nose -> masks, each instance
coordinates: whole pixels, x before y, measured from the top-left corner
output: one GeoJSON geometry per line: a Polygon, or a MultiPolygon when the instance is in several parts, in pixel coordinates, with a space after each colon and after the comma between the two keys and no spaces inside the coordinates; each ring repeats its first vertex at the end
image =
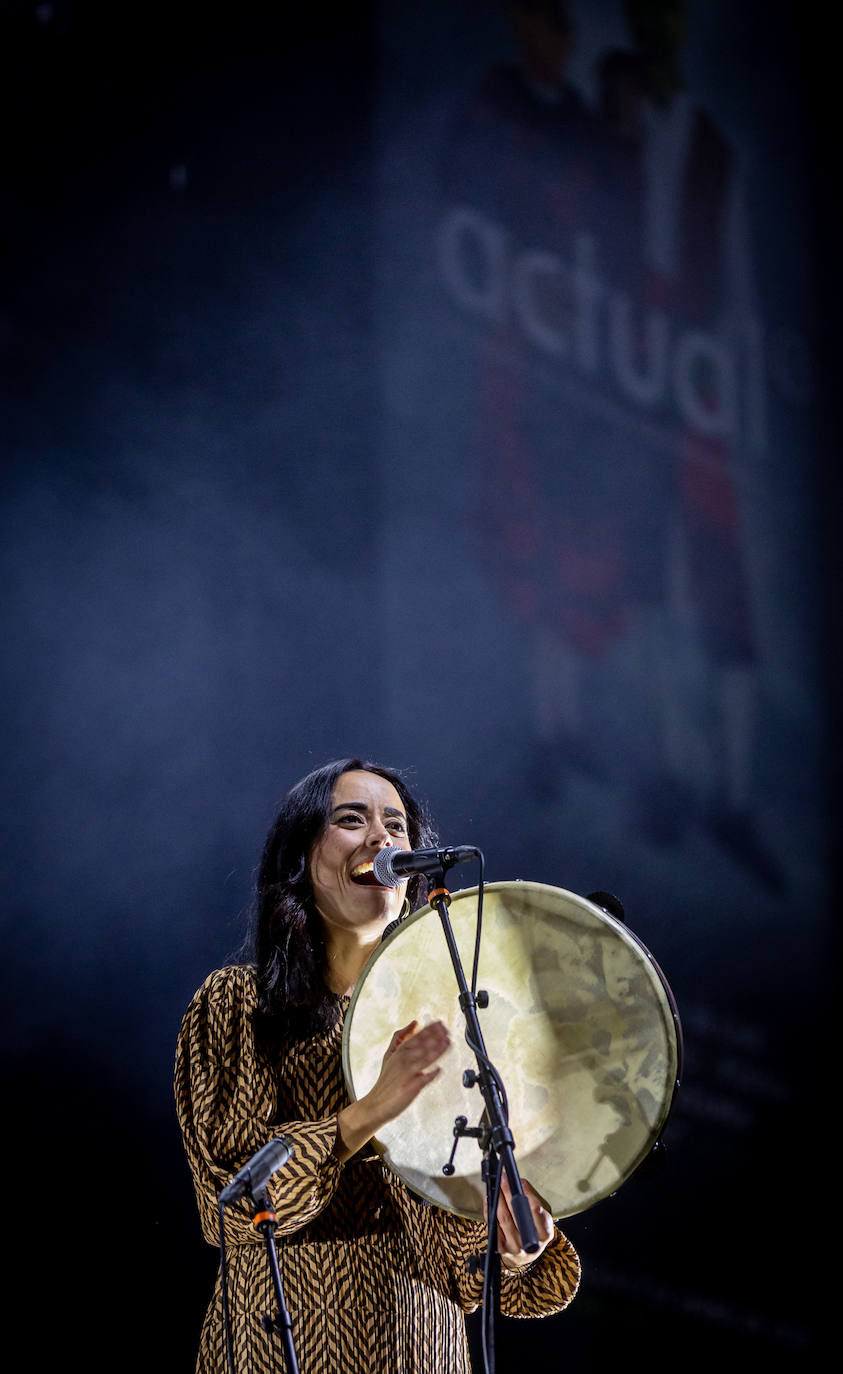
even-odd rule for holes
{"type": "Polygon", "coordinates": [[[376,818],[372,823],[368,838],[369,843],[374,846],[379,848],[384,847],[391,847],[393,842],[390,834],[386,829],[382,821],[376,818]]]}

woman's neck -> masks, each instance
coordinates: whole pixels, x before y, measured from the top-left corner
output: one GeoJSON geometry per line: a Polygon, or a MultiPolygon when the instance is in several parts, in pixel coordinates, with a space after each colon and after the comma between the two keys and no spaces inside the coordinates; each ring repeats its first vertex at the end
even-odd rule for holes
{"type": "Polygon", "coordinates": [[[354,936],[348,939],[335,938],[325,947],[325,981],[330,990],[338,995],[351,993],[371,955],[379,942],[377,938],[365,943],[354,936]]]}

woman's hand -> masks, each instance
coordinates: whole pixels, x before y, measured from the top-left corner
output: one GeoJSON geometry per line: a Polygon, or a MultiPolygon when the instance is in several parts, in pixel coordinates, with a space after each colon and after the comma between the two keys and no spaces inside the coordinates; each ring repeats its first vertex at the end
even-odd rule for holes
{"type": "Polygon", "coordinates": [[[450,1036],[443,1022],[437,1020],[419,1030],[416,1020],[394,1033],[384,1056],[379,1076],[371,1091],[339,1113],[339,1136],[335,1152],[343,1161],[355,1153],[384,1125],[398,1117],[440,1072],[439,1067],[432,1067],[450,1046],[450,1036]]]}
{"type": "MultiPolygon", "coordinates": [[[[504,1170],[502,1177],[497,1212],[497,1225],[498,1247],[503,1267],[513,1270],[525,1268],[536,1260],[554,1235],[554,1223],[545,1201],[535,1191],[530,1183],[522,1179],[522,1186],[525,1197],[529,1203],[540,1249],[532,1254],[523,1251],[517,1225],[511,1209],[511,1188],[504,1170]]],[[[488,1221],[487,1205],[484,1198],[484,1215],[488,1221]]]]}

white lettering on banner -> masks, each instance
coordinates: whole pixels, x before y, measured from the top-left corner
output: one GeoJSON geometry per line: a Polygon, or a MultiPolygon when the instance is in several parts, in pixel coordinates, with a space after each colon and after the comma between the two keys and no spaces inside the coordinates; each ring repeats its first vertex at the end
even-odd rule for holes
{"type": "Polygon", "coordinates": [[[443,216],[437,236],[437,258],[442,279],[452,299],[462,309],[494,326],[515,328],[526,343],[550,359],[566,360],[585,378],[607,375],[621,396],[641,410],[673,405],[684,424],[701,435],[745,442],[758,453],[766,447],[767,417],[765,337],[760,319],[747,314],[727,335],[683,327],[664,310],[635,302],[626,292],[613,290],[601,276],[596,236],[585,232],[573,235],[569,260],[554,251],[521,248],[503,226],[473,207],[459,206],[443,216]]]}
{"type": "Polygon", "coordinates": [[[446,282],[458,303],[498,324],[504,324],[506,269],[506,236],[503,230],[468,209],[454,211],[448,218],[448,232],[440,237],[440,264],[446,282]],[[471,239],[485,273],[478,282],[470,280],[464,256],[465,248],[471,239]]]}
{"type": "Polygon", "coordinates": [[[735,364],[733,352],[711,335],[700,329],[680,332],[676,343],[673,364],[673,389],[681,413],[690,426],[709,436],[736,437],[737,415],[735,364]],[[713,393],[715,404],[708,393],[703,396],[693,379],[696,362],[708,363],[704,370],[710,387],[712,377],[716,382],[713,393]]]}
{"type": "Polygon", "coordinates": [[[562,279],[563,275],[557,258],[550,253],[526,252],[516,259],[512,267],[513,285],[513,299],[524,334],[531,343],[548,353],[566,356],[570,350],[570,340],[560,331],[559,327],[542,318],[540,303],[541,295],[540,286],[543,277],[551,283],[554,277],[562,279]]]}
{"type": "Polygon", "coordinates": [[[669,324],[664,312],[656,310],[649,312],[645,320],[646,346],[643,351],[647,363],[635,366],[633,340],[633,303],[626,294],[620,293],[611,299],[609,306],[609,349],[612,368],[624,393],[642,406],[656,405],[665,392],[667,373],[668,338],[669,324]]]}

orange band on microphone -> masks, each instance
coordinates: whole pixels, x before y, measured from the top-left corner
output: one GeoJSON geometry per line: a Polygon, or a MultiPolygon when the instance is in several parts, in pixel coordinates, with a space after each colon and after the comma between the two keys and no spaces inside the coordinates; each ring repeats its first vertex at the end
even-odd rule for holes
{"type": "Polygon", "coordinates": [[[267,1211],[256,1214],[252,1223],[255,1228],[257,1228],[264,1222],[277,1223],[277,1217],[275,1213],[270,1211],[267,1211]]]}

